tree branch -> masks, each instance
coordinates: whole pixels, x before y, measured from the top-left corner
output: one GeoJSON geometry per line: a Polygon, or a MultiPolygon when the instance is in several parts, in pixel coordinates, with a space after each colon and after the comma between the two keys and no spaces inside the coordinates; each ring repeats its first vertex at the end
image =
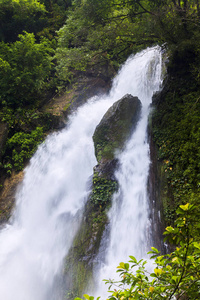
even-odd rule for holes
{"type": "Polygon", "coordinates": [[[187,256],[189,247],[189,231],[188,227],[186,227],[187,233],[187,239],[186,250],[184,258],[184,263],[180,279],[179,280],[179,281],[175,287],[174,291],[171,294],[169,298],[169,300],[171,300],[174,295],[179,288],[181,282],[183,278],[184,274],[186,270],[185,266],[186,267],[187,256]]]}

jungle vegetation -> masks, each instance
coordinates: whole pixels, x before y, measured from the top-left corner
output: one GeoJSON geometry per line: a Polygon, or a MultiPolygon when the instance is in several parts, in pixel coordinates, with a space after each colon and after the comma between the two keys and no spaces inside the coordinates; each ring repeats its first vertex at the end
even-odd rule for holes
{"type": "Polygon", "coordinates": [[[152,125],[153,137],[158,149],[158,156],[167,184],[163,213],[168,233],[174,234],[174,241],[178,248],[169,257],[157,255],[157,251],[153,250],[158,266],[154,272],[154,281],[148,284],[143,269],[143,262],[138,262],[131,258],[131,264],[140,266],[137,275],[131,275],[129,264],[121,264],[122,283],[134,283],[128,292],[134,291],[134,297],[122,292],[113,293],[110,299],[159,299],[157,285],[160,284],[159,288],[163,287],[162,295],[167,295],[166,283],[170,287],[173,283],[174,293],[165,299],[171,299],[176,294],[181,299],[198,299],[199,287],[199,230],[192,229],[191,225],[197,217],[199,208],[200,168],[200,0],[48,0],[0,0],[0,114],[1,122],[6,123],[8,130],[7,142],[1,154],[1,172],[10,174],[13,170],[20,171],[52,125],[45,125],[43,119],[50,117],[38,112],[45,101],[57,93],[64,93],[70,84],[75,83],[78,75],[88,70],[99,69],[108,64],[117,70],[129,55],[149,46],[160,44],[167,57],[167,74],[161,96],[155,99],[152,125]],[[187,265],[196,271],[197,277],[192,272],[186,277],[187,265]],[[175,276],[170,277],[168,270],[175,276]],[[165,259],[171,260],[169,265],[165,259]]]}

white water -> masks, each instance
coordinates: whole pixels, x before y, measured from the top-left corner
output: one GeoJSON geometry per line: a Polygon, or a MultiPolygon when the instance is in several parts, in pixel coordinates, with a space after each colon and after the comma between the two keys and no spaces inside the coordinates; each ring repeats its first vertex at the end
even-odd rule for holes
{"type": "Polygon", "coordinates": [[[134,253],[133,249],[139,249],[144,242],[144,233],[148,219],[147,215],[146,184],[149,164],[148,147],[146,140],[146,128],[148,107],[152,93],[160,87],[160,50],[156,48],[147,50],[128,60],[115,80],[110,95],[99,98],[94,98],[78,110],[76,114],[71,117],[69,126],[59,133],[49,136],[44,144],[40,146],[30,163],[30,166],[26,168],[24,180],[16,196],[16,208],[10,223],[0,232],[0,299],[7,300],[60,300],[61,298],[55,284],[62,272],[63,260],[71,245],[79,223],[88,192],[86,187],[88,179],[92,174],[96,162],[92,138],[95,128],[108,108],[116,101],[127,93],[138,96],[143,104],[143,117],[133,138],[127,146],[127,150],[120,157],[122,166],[117,175],[120,183],[121,198],[123,210],[128,209],[127,213],[114,204],[110,214],[112,226],[110,248],[107,261],[110,267],[113,263],[110,259],[112,250],[115,257],[115,267],[122,252],[126,256],[134,253]],[[126,219],[130,220],[132,225],[127,225],[126,219]],[[141,225],[137,226],[140,219],[144,220],[141,225]],[[130,199],[130,203],[125,204],[126,198],[130,199]],[[136,236],[135,242],[129,236],[136,236]],[[136,202],[134,209],[131,202],[136,202]],[[117,222],[120,217],[121,225],[117,222]],[[114,239],[117,234],[117,241],[114,239]],[[128,238],[124,235],[128,233],[128,238]]]}
{"type": "Polygon", "coordinates": [[[106,252],[105,262],[100,261],[100,266],[96,276],[98,281],[95,292],[96,296],[102,296],[107,299],[108,293],[107,294],[108,286],[104,284],[103,279],[113,279],[118,280],[119,278],[116,274],[116,267],[121,262],[128,262],[129,255],[133,255],[139,260],[145,257],[150,246],[151,236],[151,226],[148,214],[149,210],[149,205],[147,189],[147,182],[148,178],[150,161],[149,152],[149,146],[147,138],[147,126],[149,111],[149,107],[154,92],[159,90],[161,86],[161,53],[156,49],[138,54],[132,62],[134,66],[133,72],[135,76],[133,80],[135,82],[133,95],[137,95],[143,104],[141,118],[136,128],[126,146],[126,148],[118,157],[120,164],[120,168],[116,171],[115,175],[119,184],[119,191],[114,195],[112,207],[109,212],[110,227],[109,242],[107,237],[105,236],[101,244],[99,258],[102,259],[102,252],[106,252]]]}

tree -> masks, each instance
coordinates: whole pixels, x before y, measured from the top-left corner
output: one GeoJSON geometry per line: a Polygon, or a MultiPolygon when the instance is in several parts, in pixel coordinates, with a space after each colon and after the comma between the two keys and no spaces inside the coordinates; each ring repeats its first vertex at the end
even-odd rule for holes
{"type": "Polygon", "coordinates": [[[0,3],[0,40],[6,42],[12,42],[16,41],[18,34],[21,34],[24,30],[35,33],[35,34],[43,28],[46,22],[44,18],[46,11],[45,6],[36,0],[21,0],[17,1],[11,0],[1,0],[0,3]]]}
{"type": "Polygon", "coordinates": [[[119,66],[130,54],[155,43],[158,39],[152,32],[148,22],[149,14],[134,1],[122,1],[114,0],[110,1],[106,0],[102,1],[92,0],[88,0],[84,1],[76,0],[69,14],[65,24],[58,32],[58,46],[56,51],[57,67],[57,73],[60,78],[65,81],[70,81],[74,70],[83,70],[98,63],[104,63],[108,61],[112,64],[119,66]]]}
{"type": "Polygon", "coordinates": [[[145,47],[157,43],[161,44],[167,42],[169,46],[177,46],[189,39],[195,41],[199,35],[199,1],[195,0],[182,1],[170,0],[155,0],[151,1],[145,0],[110,0],[112,1],[105,0],[101,1],[93,0],[76,0],[65,25],[58,31],[59,39],[58,52],[60,48],[87,48],[87,51],[94,51],[97,53],[107,53],[111,59],[120,61],[125,59],[131,52],[136,51],[142,46],[145,47]]]}
{"type": "MultiPolygon", "coordinates": [[[[160,300],[165,299],[170,300],[175,298],[178,299],[190,299],[192,300],[199,299],[200,295],[200,240],[199,231],[200,227],[199,220],[199,211],[197,211],[197,207],[189,203],[180,206],[177,211],[178,217],[175,223],[175,227],[169,226],[164,233],[167,237],[169,242],[175,244],[177,248],[169,254],[160,255],[158,250],[153,247],[149,253],[155,262],[154,272],[150,273],[145,269],[146,261],[144,260],[137,261],[135,257],[131,256],[129,263],[125,263],[121,262],[117,268],[117,271],[120,275],[121,280],[116,282],[111,280],[105,280],[106,284],[110,284],[109,290],[111,294],[107,299],[114,300],[119,299],[123,300],[138,299],[145,300],[149,299],[160,300]],[[136,271],[132,270],[137,267],[136,271]],[[112,287],[115,290],[110,290],[112,287]]],[[[94,297],[85,294],[84,298],[88,300],[93,300],[94,297]]],[[[74,300],[81,300],[81,298],[77,298],[74,300]]]]}
{"type": "Polygon", "coordinates": [[[48,41],[44,39],[39,43],[37,43],[33,33],[24,32],[24,34],[19,35],[19,40],[12,44],[7,44],[3,42],[0,43],[0,86],[1,84],[0,101],[1,105],[14,106],[21,106],[25,104],[30,104],[36,101],[43,89],[47,86],[52,66],[52,57],[51,55],[53,51],[48,41]]]}
{"type": "Polygon", "coordinates": [[[58,65],[57,70],[58,77],[65,81],[71,80],[72,70],[81,70],[98,62],[102,62],[107,60],[111,63],[118,66],[131,54],[146,47],[155,44],[160,44],[167,43],[168,48],[173,51],[181,51],[187,48],[194,49],[198,52],[200,48],[199,41],[199,1],[193,0],[188,1],[164,0],[155,0],[151,1],[145,0],[105,0],[101,1],[93,0],[75,0],[64,26],[58,32],[58,45],[56,55],[58,65]]]}

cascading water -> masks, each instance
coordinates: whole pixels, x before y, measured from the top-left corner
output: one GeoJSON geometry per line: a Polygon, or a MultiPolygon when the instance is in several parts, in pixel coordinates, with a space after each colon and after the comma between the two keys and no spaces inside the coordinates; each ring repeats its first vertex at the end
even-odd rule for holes
{"type": "Polygon", "coordinates": [[[24,179],[16,196],[16,209],[10,221],[0,233],[0,298],[6,300],[60,300],[59,287],[56,283],[61,275],[63,261],[71,245],[81,218],[81,212],[84,206],[88,192],[86,188],[88,179],[92,174],[96,162],[92,137],[95,128],[108,108],[116,101],[127,93],[138,96],[143,104],[142,118],[134,135],[128,144],[125,152],[120,155],[121,167],[117,174],[120,186],[120,195],[115,196],[116,202],[120,198],[120,207],[115,203],[110,213],[110,217],[112,226],[110,246],[108,250],[107,261],[109,267],[131,254],[137,249],[138,255],[144,238],[144,234],[148,220],[147,212],[146,185],[149,164],[148,149],[146,138],[147,111],[153,91],[158,90],[160,82],[161,56],[160,49],[156,47],[142,52],[128,60],[116,78],[109,96],[97,97],[92,99],[78,110],[70,119],[69,125],[59,133],[51,135],[39,148],[26,169],[24,179]],[[135,235],[134,240],[129,236],[135,235]],[[115,261],[111,261],[112,254],[115,261]],[[130,232],[130,227],[135,230],[130,232]]]}
{"type": "Polygon", "coordinates": [[[134,64],[134,74],[133,81],[134,79],[132,94],[138,96],[142,103],[142,114],[136,128],[127,144],[125,150],[118,156],[120,168],[114,173],[119,184],[119,191],[114,195],[112,207],[109,212],[110,227],[109,240],[107,236],[104,236],[100,248],[100,262],[98,265],[96,273],[98,280],[96,291],[96,296],[107,296],[107,287],[102,281],[103,279],[116,278],[116,267],[119,262],[127,262],[130,254],[134,256],[138,259],[144,258],[146,254],[147,250],[150,245],[151,235],[151,229],[149,217],[149,205],[147,189],[147,183],[150,163],[148,137],[147,136],[147,126],[149,111],[149,107],[154,92],[159,90],[161,83],[161,54],[158,48],[153,48],[136,55],[129,65],[129,69],[134,64]],[[106,253],[104,261],[102,263],[102,252],[106,253]]]}

